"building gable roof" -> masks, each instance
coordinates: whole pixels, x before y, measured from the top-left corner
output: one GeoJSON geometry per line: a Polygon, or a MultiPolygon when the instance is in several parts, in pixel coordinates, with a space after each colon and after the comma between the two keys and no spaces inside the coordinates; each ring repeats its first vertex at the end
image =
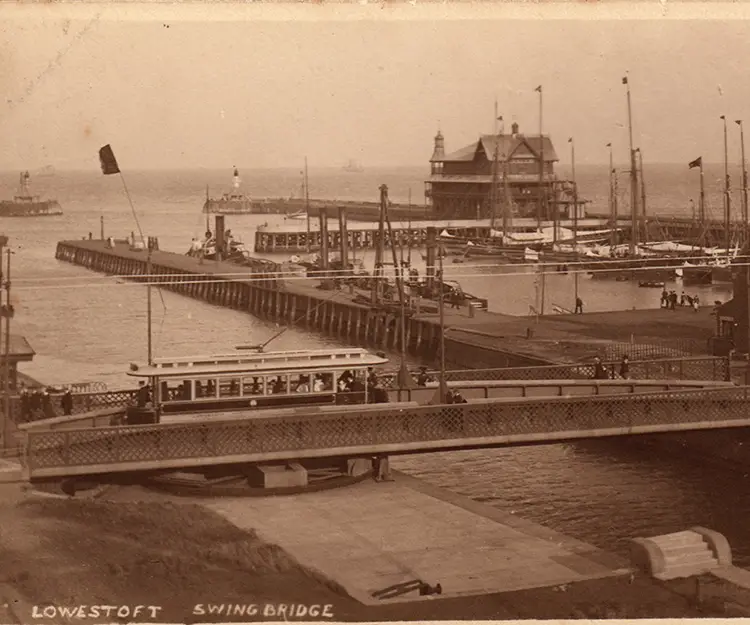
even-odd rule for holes
{"type": "Polygon", "coordinates": [[[478,141],[449,154],[443,158],[443,162],[472,162],[478,154],[483,152],[488,160],[492,160],[497,146],[498,157],[504,161],[506,155],[538,159],[539,149],[543,146],[545,162],[555,162],[559,160],[549,136],[542,136],[543,145],[538,136],[514,135],[502,134],[504,135],[482,135],[478,141]]]}

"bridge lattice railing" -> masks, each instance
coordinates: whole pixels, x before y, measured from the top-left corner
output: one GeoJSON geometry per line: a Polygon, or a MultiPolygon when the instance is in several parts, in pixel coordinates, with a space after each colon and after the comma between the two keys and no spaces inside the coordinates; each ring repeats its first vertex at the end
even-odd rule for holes
{"type": "MultiPolygon", "coordinates": [[[[630,361],[629,366],[629,379],[668,379],[710,381],[729,381],[730,359],[718,357],[682,357],[656,360],[630,361]]],[[[593,379],[595,366],[592,362],[579,364],[502,368],[455,370],[446,371],[446,381],[495,380],[536,380],[573,379],[593,379]]],[[[397,388],[397,372],[391,371],[378,376],[379,381],[386,388],[397,388]]],[[[620,360],[602,361],[609,373],[614,366],[615,377],[619,379],[620,360]]],[[[431,370],[427,374],[434,380],[439,378],[439,371],[431,370]]],[[[415,378],[418,372],[412,372],[415,378]]]]}
{"type": "Polygon", "coordinates": [[[347,413],[336,412],[240,420],[58,430],[31,430],[24,435],[24,462],[30,477],[44,475],[43,469],[71,467],[92,467],[129,466],[143,469],[178,466],[180,461],[189,460],[195,464],[282,459],[448,449],[534,442],[551,442],[596,436],[674,430],[750,424],[747,408],[749,386],[724,388],[661,392],[650,394],[547,398],[506,401],[491,400],[454,405],[410,407],[387,407],[347,413]]]}
{"type": "MultiPolygon", "coordinates": [[[[137,389],[127,389],[125,390],[113,390],[101,392],[73,393],[73,401],[72,414],[80,414],[103,408],[125,407],[136,402],[137,389]]],[[[10,408],[11,417],[15,423],[25,423],[63,415],[61,404],[61,394],[50,395],[50,403],[46,410],[44,406],[34,409],[30,407],[24,409],[20,396],[11,397],[10,408]]]]}

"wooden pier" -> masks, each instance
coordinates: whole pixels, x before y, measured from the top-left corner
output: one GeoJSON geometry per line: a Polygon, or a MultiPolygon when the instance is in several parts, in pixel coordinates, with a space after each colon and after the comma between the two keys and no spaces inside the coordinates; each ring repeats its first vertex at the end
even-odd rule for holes
{"type": "MultiPolygon", "coordinates": [[[[337,337],[349,343],[383,349],[396,348],[401,346],[401,317],[391,311],[356,302],[354,294],[347,290],[323,290],[321,281],[308,279],[298,273],[295,265],[264,262],[251,267],[220,261],[202,261],[194,257],[157,250],[152,251],[150,279],[147,275],[147,251],[131,249],[126,241],[117,241],[113,249],[103,240],[73,240],[58,242],[55,258],[102,273],[134,279],[217,305],[244,311],[259,317],[271,319],[282,324],[295,325],[337,337]]],[[[420,315],[407,315],[403,324],[406,350],[414,355],[434,354],[438,346],[440,327],[435,313],[420,315]]],[[[447,319],[467,318],[486,313],[465,307],[460,310],[453,310],[447,319]]]]}
{"type": "MultiPolygon", "coordinates": [[[[426,246],[428,228],[436,228],[439,232],[446,231],[451,235],[469,238],[487,238],[490,234],[490,219],[470,220],[416,221],[409,223],[392,220],[393,241],[386,231],[386,248],[393,244],[416,247],[426,246]]],[[[304,252],[308,250],[307,232],[304,219],[293,225],[280,226],[270,229],[266,226],[259,226],[255,234],[254,249],[256,253],[295,252],[304,252]]],[[[376,247],[379,227],[378,223],[357,223],[356,227],[348,225],[346,229],[349,249],[372,249],[376,247]]],[[[341,240],[339,224],[332,220],[323,227],[327,232],[328,248],[333,249],[340,247],[341,240]]],[[[609,221],[603,218],[580,219],[577,225],[582,236],[586,230],[595,230],[609,227],[609,221]]],[[[309,248],[313,250],[320,249],[322,242],[321,231],[317,218],[311,225],[309,248]]],[[[514,232],[535,231],[537,227],[537,220],[528,218],[514,219],[514,232]]],[[[559,227],[572,229],[573,221],[560,221],[559,227]]],[[[541,227],[552,227],[552,222],[542,222],[541,227]]]]}

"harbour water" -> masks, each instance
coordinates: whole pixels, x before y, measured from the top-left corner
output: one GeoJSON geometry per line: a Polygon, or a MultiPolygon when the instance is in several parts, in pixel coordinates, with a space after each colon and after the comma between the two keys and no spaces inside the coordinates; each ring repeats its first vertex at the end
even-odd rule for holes
{"type": "MultiPolygon", "coordinates": [[[[627,537],[676,531],[698,523],[727,534],[740,566],[750,564],[748,476],[745,472],[705,467],[683,458],[662,457],[625,443],[586,443],[397,458],[394,466],[439,485],[486,502],[604,548],[624,549],[627,537]]],[[[35,181],[35,193],[57,198],[66,214],[60,217],[0,220],[0,230],[9,237],[12,250],[12,299],[17,311],[12,330],[26,336],[37,353],[34,362],[21,369],[45,382],[102,381],[113,387],[133,384],[124,374],[129,362],[142,362],[146,355],[146,299],[143,287],[54,260],[56,241],[98,235],[102,216],[106,235],[121,237],[137,229],[118,176],[102,176],[93,166],[90,172],[62,173],[35,181]]],[[[153,336],[155,356],[222,352],[237,345],[264,341],[281,330],[276,324],[169,293],[154,294],[153,336]]],[[[181,252],[206,228],[201,209],[207,183],[219,193],[227,188],[226,172],[174,172],[126,172],[127,181],[144,234],[158,237],[162,249],[181,252]]],[[[414,201],[421,195],[424,170],[378,170],[355,174],[310,170],[311,196],[376,201],[379,184],[388,183],[393,201],[406,201],[411,187],[414,201]]],[[[490,310],[524,315],[535,300],[535,275],[521,271],[514,276],[490,276],[506,270],[482,259],[474,265],[446,265],[447,278],[459,279],[465,290],[490,299],[490,310]]],[[[587,310],[658,307],[659,290],[641,289],[629,284],[581,278],[581,291],[587,310]]],[[[653,210],[674,213],[686,206],[691,178],[675,166],[665,166],[661,178],[652,168],[653,210]]],[[[299,188],[299,171],[242,172],[246,192],[257,196],[284,196],[299,188]]],[[[580,185],[597,208],[606,211],[607,173],[604,168],[579,168],[580,185]]],[[[273,343],[275,349],[324,346],[330,340],[290,328],[273,343]]],[[[571,308],[572,275],[549,276],[546,286],[548,301],[571,308]]],[[[245,216],[227,219],[234,234],[252,244],[252,232],[261,222],[284,219],[279,216],[245,216]]],[[[731,297],[729,285],[690,289],[705,302],[731,297]]],[[[12,195],[16,173],[0,175],[2,195],[12,195]]],[[[709,190],[712,204],[720,207],[719,182],[709,190]]],[[[411,258],[422,263],[419,250],[411,258]]]]}

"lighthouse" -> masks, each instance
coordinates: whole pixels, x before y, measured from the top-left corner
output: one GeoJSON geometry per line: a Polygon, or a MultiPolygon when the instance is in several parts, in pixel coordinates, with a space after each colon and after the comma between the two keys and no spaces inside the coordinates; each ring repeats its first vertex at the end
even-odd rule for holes
{"type": "Polygon", "coordinates": [[[239,189],[240,185],[239,171],[235,166],[234,170],[233,177],[233,186],[235,190],[239,189]]]}

